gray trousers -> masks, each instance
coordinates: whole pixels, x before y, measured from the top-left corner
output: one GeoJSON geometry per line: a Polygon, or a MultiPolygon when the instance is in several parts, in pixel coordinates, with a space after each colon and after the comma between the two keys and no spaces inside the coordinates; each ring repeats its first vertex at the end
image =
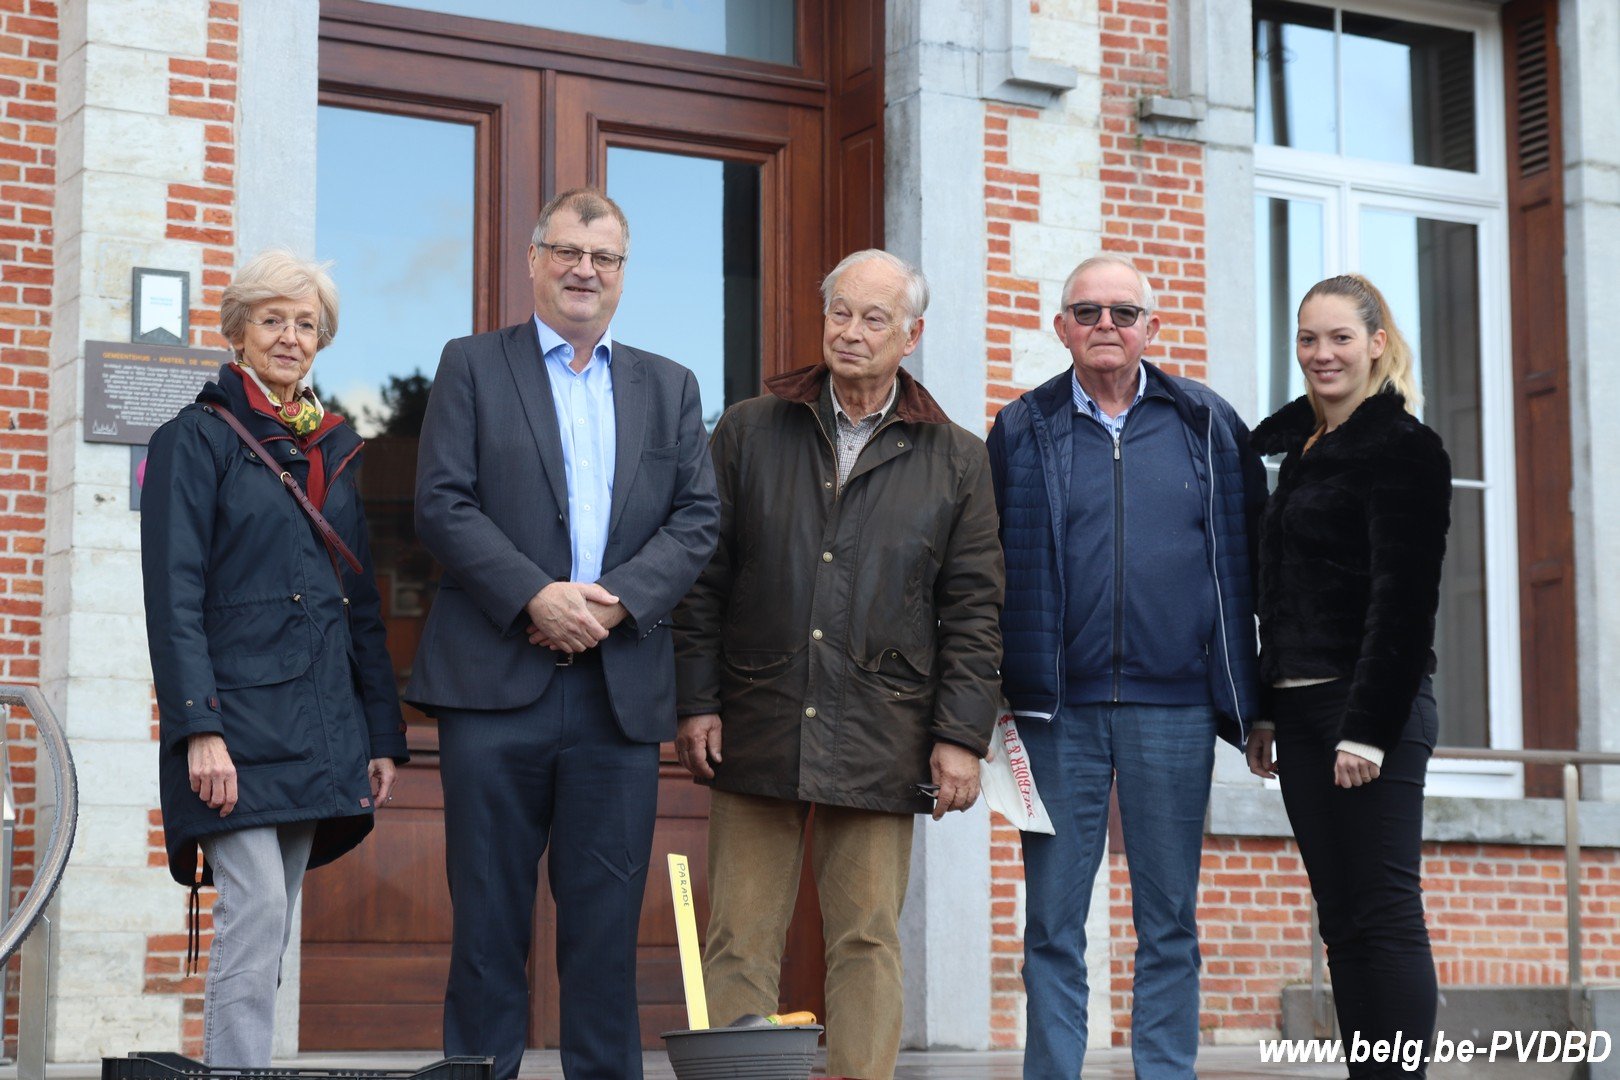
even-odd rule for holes
{"type": "Polygon", "coordinates": [[[207,1065],[264,1068],[271,1064],[276,993],[280,980],[282,958],[292,930],[292,916],[307,866],[315,830],[314,821],[250,828],[203,838],[200,842],[212,871],[218,895],[213,908],[213,938],[206,981],[204,1013],[204,1058],[207,1065]]]}

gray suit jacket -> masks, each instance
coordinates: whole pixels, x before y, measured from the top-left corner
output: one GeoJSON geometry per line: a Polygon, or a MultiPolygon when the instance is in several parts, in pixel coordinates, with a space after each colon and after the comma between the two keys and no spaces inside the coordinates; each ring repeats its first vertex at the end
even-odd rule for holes
{"type": "MultiPolygon", "coordinates": [[[[419,449],[415,518],[419,538],[445,568],[403,697],[431,715],[439,709],[500,710],[530,705],[544,693],[556,669],[552,651],[528,644],[526,604],[543,586],[571,575],[567,482],[553,398],[533,322],[450,341],[443,351],[424,420],[419,449]]],[[[673,738],[676,722],[670,614],[705,566],[716,544],[719,508],[696,379],[690,371],[666,358],[614,342],[612,359],[616,454],[609,532],[600,584],[623,602],[630,615],[600,646],[607,686],[618,723],[626,738],[647,743],[673,738]]]]}

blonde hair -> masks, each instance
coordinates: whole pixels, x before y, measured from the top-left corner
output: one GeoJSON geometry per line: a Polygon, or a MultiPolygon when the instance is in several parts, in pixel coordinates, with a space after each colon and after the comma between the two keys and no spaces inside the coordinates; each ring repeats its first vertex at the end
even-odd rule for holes
{"type": "MultiPolygon", "coordinates": [[[[1371,281],[1359,274],[1342,274],[1319,282],[1308,290],[1299,305],[1300,313],[1308,302],[1317,297],[1341,297],[1351,302],[1369,337],[1381,330],[1387,335],[1383,353],[1372,359],[1369,377],[1369,395],[1391,390],[1400,394],[1409,413],[1416,415],[1423,402],[1422,390],[1415,380],[1412,348],[1398,328],[1385,297],[1371,281]]],[[[1323,421],[1323,411],[1313,392],[1306,390],[1319,424],[1323,421]]]]}
{"type": "Polygon", "coordinates": [[[335,336],[338,328],[338,291],[327,271],[332,264],[300,259],[286,249],[270,249],[255,256],[242,266],[223,293],[220,306],[221,332],[240,356],[249,316],[254,307],[269,300],[298,298],[314,293],[320,312],[317,350],[326,347],[335,336]]]}

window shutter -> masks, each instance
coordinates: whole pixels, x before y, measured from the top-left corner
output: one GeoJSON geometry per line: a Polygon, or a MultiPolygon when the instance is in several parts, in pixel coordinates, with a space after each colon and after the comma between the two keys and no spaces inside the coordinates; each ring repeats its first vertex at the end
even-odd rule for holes
{"type": "MultiPolygon", "coordinates": [[[[1568,427],[1570,412],[1564,261],[1564,214],[1557,31],[1558,0],[1514,0],[1503,7],[1507,116],[1510,291],[1514,299],[1512,338],[1517,470],[1524,745],[1528,748],[1575,748],[1578,734],[1571,450],[1568,427]]],[[[1526,769],[1526,795],[1555,796],[1562,788],[1554,768],[1526,769]]]]}

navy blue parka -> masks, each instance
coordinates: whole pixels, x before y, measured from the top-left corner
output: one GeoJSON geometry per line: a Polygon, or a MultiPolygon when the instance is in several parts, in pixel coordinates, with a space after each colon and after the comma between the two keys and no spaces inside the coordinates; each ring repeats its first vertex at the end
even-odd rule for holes
{"type": "Polygon", "coordinates": [[[380,610],[357,475],[363,442],[347,423],[328,424],[306,439],[295,438],[274,416],[253,409],[240,371],[228,363],[192,404],[159,429],[150,441],[142,499],[142,560],[148,637],[160,723],[160,794],[170,871],[182,885],[195,883],[198,837],[222,831],[311,820],[318,822],[309,867],[329,862],[359,843],[373,825],[368,764],[373,757],[407,761],[405,735],[380,610]],[[200,733],[221,733],[237,770],[239,802],[223,819],[189,788],[187,738],[200,733]],[[308,489],[310,450],[317,447],[326,484],[323,514],[364,566],[360,574],[331,558],[316,531],[278,477],[286,469],[308,489]],[[258,460],[216,411],[229,408],[275,459],[272,467],[258,460]]]}

